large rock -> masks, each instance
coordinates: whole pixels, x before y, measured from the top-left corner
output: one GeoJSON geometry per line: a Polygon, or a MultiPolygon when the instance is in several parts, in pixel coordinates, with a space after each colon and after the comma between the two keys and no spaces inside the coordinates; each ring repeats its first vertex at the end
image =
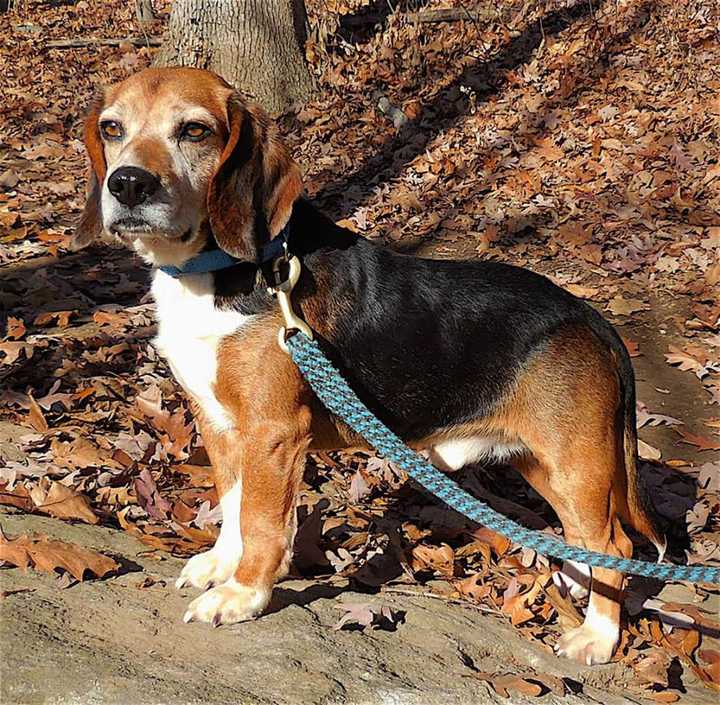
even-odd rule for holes
{"type": "MultiPolygon", "coordinates": [[[[88,581],[62,590],[53,576],[7,568],[0,571],[5,598],[0,601],[2,657],[1,701],[5,704],[21,703],[150,705],[154,703],[263,703],[298,705],[334,703],[426,705],[454,703],[508,703],[474,675],[478,671],[521,674],[548,673],[567,678],[577,692],[561,697],[549,692],[541,702],[620,704],[632,701],[606,692],[619,690],[628,674],[618,664],[588,669],[558,659],[540,647],[525,641],[501,619],[478,610],[428,597],[388,593],[365,595],[311,581],[287,581],[279,588],[268,614],[255,622],[216,629],[200,624],[184,624],[181,618],[193,590],[176,591],[172,586],[183,561],[153,554],[128,534],[101,527],[69,524],[43,517],[0,513],[2,527],[8,536],[38,532],[105,552],[123,563],[125,573],[111,579],[88,581]],[[405,612],[405,621],[394,631],[336,631],[332,628],[343,612],[336,607],[343,602],[381,603],[405,612]],[[149,576],[156,581],[151,587],[138,587],[149,576]]],[[[538,702],[518,696],[512,702],[538,702]]]]}

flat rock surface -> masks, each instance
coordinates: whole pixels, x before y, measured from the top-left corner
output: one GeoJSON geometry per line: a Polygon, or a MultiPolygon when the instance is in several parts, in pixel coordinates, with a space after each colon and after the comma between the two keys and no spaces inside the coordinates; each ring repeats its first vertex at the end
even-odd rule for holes
{"type": "MultiPolygon", "coordinates": [[[[38,532],[110,554],[124,566],[122,574],[105,580],[87,581],[62,590],[53,576],[7,568],[0,570],[2,667],[0,699],[3,703],[103,704],[204,703],[268,703],[288,705],[331,703],[386,703],[416,705],[508,702],[477,677],[477,673],[548,674],[565,679],[567,693],[562,696],[550,692],[537,699],[514,694],[511,702],[576,703],[598,702],[607,705],[636,702],[619,694],[628,674],[621,665],[584,668],[554,657],[551,653],[522,639],[505,621],[472,608],[420,595],[384,593],[371,596],[317,582],[293,580],[281,584],[267,614],[255,622],[216,629],[200,624],[184,624],[180,618],[194,590],[175,591],[173,583],[183,564],[179,559],[148,554],[145,546],[126,533],[102,527],[74,525],[43,517],[6,513],[0,515],[3,530],[10,536],[38,532]],[[341,614],[340,603],[382,603],[406,614],[396,631],[332,629],[341,614]],[[155,581],[150,587],[139,587],[149,577],[155,581]]],[[[698,689],[692,703],[713,701],[698,689]]]]}

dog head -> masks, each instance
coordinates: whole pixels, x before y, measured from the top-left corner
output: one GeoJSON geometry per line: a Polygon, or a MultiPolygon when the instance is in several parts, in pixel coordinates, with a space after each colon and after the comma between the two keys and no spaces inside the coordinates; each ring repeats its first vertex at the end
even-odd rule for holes
{"type": "Polygon", "coordinates": [[[259,107],[245,102],[226,82],[211,72],[188,68],[147,69],[106,90],[92,106],[85,124],[85,141],[91,164],[87,203],[73,239],[73,247],[81,248],[99,236],[110,237],[136,249],[154,265],[180,264],[201,250],[209,237],[213,235],[219,247],[241,260],[256,262],[262,245],[281,231],[291,216],[292,207],[302,190],[300,171],[281,139],[275,125],[259,107]]]}

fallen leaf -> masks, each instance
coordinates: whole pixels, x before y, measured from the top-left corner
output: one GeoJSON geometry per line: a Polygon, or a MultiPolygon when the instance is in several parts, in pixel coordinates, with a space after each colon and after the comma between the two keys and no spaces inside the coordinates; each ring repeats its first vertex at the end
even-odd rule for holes
{"type": "Polygon", "coordinates": [[[490,546],[498,557],[502,556],[507,552],[511,545],[511,541],[506,537],[486,527],[481,527],[472,531],[472,536],[474,540],[484,543],[490,546]]]}
{"type": "Polygon", "coordinates": [[[471,674],[471,677],[481,680],[489,684],[498,695],[505,698],[511,698],[511,692],[516,692],[522,695],[532,697],[537,697],[542,694],[543,688],[538,683],[534,683],[518,675],[509,675],[493,674],[479,671],[471,674]]]}
{"type": "Polygon", "coordinates": [[[1,362],[5,365],[9,365],[17,361],[21,353],[24,353],[27,360],[31,359],[33,355],[34,350],[32,345],[25,342],[17,341],[8,341],[0,343],[0,353],[4,354],[4,358],[1,362]]]}
{"type": "Polygon", "coordinates": [[[637,299],[624,299],[621,295],[617,295],[612,299],[610,300],[606,308],[608,310],[615,315],[628,316],[638,311],[649,309],[649,305],[646,303],[637,299]]]}
{"type": "Polygon", "coordinates": [[[76,315],[76,311],[68,310],[58,311],[44,312],[37,315],[33,322],[37,326],[47,326],[56,325],[59,327],[67,327],[72,316],[76,315]]]}
{"type": "Polygon", "coordinates": [[[7,190],[11,190],[19,183],[20,179],[17,173],[12,169],[6,169],[0,176],[0,189],[7,190]]]}
{"type": "Polygon", "coordinates": [[[216,506],[212,508],[211,507],[210,501],[206,500],[200,506],[192,522],[200,529],[204,529],[209,525],[217,525],[222,519],[222,510],[220,504],[216,504],[216,506]]]}
{"type": "Polygon", "coordinates": [[[579,298],[592,300],[599,293],[599,289],[594,287],[578,285],[579,284],[567,284],[563,287],[575,296],[579,298]]]}
{"type": "Polygon", "coordinates": [[[720,461],[716,462],[708,462],[698,467],[698,473],[697,482],[699,487],[709,492],[713,492],[720,493],[720,461]]]}
{"type": "Polygon", "coordinates": [[[681,371],[691,371],[701,380],[711,371],[720,369],[718,366],[708,361],[703,361],[687,352],[682,351],[674,346],[669,346],[670,354],[665,354],[665,358],[670,365],[677,365],[681,371]]]}
{"type": "Polygon", "coordinates": [[[455,588],[462,594],[478,602],[482,602],[492,594],[493,590],[491,584],[480,584],[483,579],[483,574],[477,573],[455,583],[455,588]]]}
{"type": "Polygon", "coordinates": [[[49,430],[49,426],[40,407],[31,394],[28,394],[29,408],[28,420],[33,429],[41,433],[47,432],[49,430]]]}
{"type": "Polygon", "coordinates": [[[650,445],[642,440],[638,438],[638,452],[640,457],[647,460],[659,460],[662,454],[660,450],[650,445]]]}
{"type": "Polygon", "coordinates": [[[79,581],[83,581],[87,571],[100,579],[120,568],[119,564],[112,559],[97,552],[72,544],[39,536],[21,536],[14,539],[7,539],[0,531],[0,560],[20,568],[32,567],[42,572],[52,573],[62,568],[79,581]]]}
{"type": "Polygon", "coordinates": [[[431,570],[436,572],[446,577],[453,577],[455,568],[454,558],[454,550],[447,544],[443,544],[439,547],[423,544],[413,547],[411,566],[414,571],[431,570]]]}
{"type": "Polygon", "coordinates": [[[639,348],[639,344],[635,341],[625,337],[622,338],[624,344],[630,357],[634,358],[638,357],[642,355],[639,348]]]}
{"type": "Polygon", "coordinates": [[[701,451],[716,451],[720,450],[720,439],[716,440],[697,434],[692,433],[686,429],[677,428],[676,431],[681,437],[681,443],[683,443],[697,447],[701,451]]]}
{"type": "Polygon", "coordinates": [[[353,476],[350,484],[349,493],[349,498],[352,503],[357,504],[370,493],[370,487],[366,481],[360,469],[358,469],[353,476]]]}
{"type": "Polygon", "coordinates": [[[719,686],[720,686],[720,652],[712,649],[703,649],[698,652],[698,657],[710,665],[703,666],[703,670],[711,682],[719,686]]]}
{"type": "Polygon", "coordinates": [[[673,417],[661,414],[650,412],[645,404],[639,401],[638,400],[636,409],[637,417],[637,428],[639,429],[647,425],[652,426],[666,425],[670,426],[683,424],[683,422],[673,417]]]}
{"type": "Polygon", "coordinates": [[[165,519],[172,513],[172,506],[169,501],[161,496],[154,479],[151,474],[148,468],[143,468],[138,477],[135,478],[134,485],[139,504],[147,511],[149,515],[155,519],[165,519]]]}
{"type": "Polygon", "coordinates": [[[27,489],[23,485],[19,485],[11,491],[7,488],[0,488],[0,505],[13,506],[27,512],[33,511],[34,505],[27,489]]]}
{"type": "Polygon", "coordinates": [[[24,336],[26,332],[26,328],[22,319],[16,318],[11,316],[7,318],[6,338],[18,340],[24,336]]]}
{"type": "Polygon", "coordinates": [[[679,693],[674,692],[665,690],[665,691],[647,693],[647,697],[648,697],[657,703],[673,703],[677,701],[680,697],[679,693]]]}
{"type": "Polygon", "coordinates": [[[376,629],[386,629],[393,631],[404,616],[402,612],[395,611],[388,606],[353,603],[344,603],[335,607],[338,609],[347,611],[333,627],[334,630],[339,630],[348,625],[356,625],[362,628],[373,625],[376,629]]]}
{"type": "MultiPolygon", "coordinates": [[[[59,519],[78,519],[90,524],[96,524],[100,521],[91,508],[89,499],[85,496],[76,492],[59,482],[51,481],[49,489],[36,504],[36,508],[42,512],[59,519]]],[[[31,493],[34,502],[36,496],[31,493]]]]}

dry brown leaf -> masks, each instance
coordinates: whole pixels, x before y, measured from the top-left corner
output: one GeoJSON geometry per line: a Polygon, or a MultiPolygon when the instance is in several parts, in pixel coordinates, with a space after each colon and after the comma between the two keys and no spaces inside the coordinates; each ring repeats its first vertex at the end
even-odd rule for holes
{"type": "Polygon", "coordinates": [[[48,490],[41,495],[31,494],[34,502],[37,496],[36,508],[42,512],[59,519],[78,519],[90,524],[99,524],[99,519],[92,510],[89,499],[59,482],[51,481],[48,490]]]}
{"type": "Polygon", "coordinates": [[[0,176],[0,188],[4,190],[9,190],[14,188],[19,182],[20,178],[15,170],[11,169],[5,169],[0,176]]]}
{"type": "Polygon", "coordinates": [[[717,286],[720,282],[720,260],[717,260],[705,273],[705,277],[708,282],[711,286],[717,286]]]}
{"type": "Polygon", "coordinates": [[[567,284],[563,287],[575,296],[579,298],[592,300],[599,293],[599,289],[589,286],[585,286],[577,284],[567,284]]]}
{"type": "Polygon", "coordinates": [[[633,669],[638,676],[644,681],[652,686],[656,687],[667,688],[669,676],[668,671],[672,656],[663,650],[657,649],[653,649],[646,655],[633,665],[633,669]]]}
{"type": "Polygon", "coordinates": [[[182,501],[178,500],[172,504],[172,516],[179,522],[183,524],[188,524],[195,518],[196,512],[195,508],[190,507],[182,501]]]}
{"type": "Polygon", "coordinates": [[[538,684],[517,675],[509,675],[493,674],[479,671],[472,674],[473,677],[488,683],[499,696],[510,699],[512,691],[530,697],[537,697],[542,694],[543,688],[538,684]]]}
{"type": "Polygon", "coordinates": [[[554,582],[550,582],[544,588],[546,598],[557,611],[562,627],[568,629],[580,625],[583,621],[583,617],[577,609],[569,596],[563,597],[554,582]]]}
{"type": "Polygon", "coordinates": [[[700,451],[716,451],[720,450],[720,440],[716,440],[697,434],[692,433],[686,429],[682,428],[675,428],[676,432],[681,436],[681,443],[683,443],[697,447],[700,451]]]}
{"type": "Polygon", "coordinates": [[[472,532],[473,539],[485,543],[490,546],[498,557],[502,556],[507,552],[511,545],[511,541],[501,534],[486,527],[480,527],[472,532]]]}
{"type": "Polygon", "coordinates": [[[443,544],[439,547],[423,544],[413,547],[411,565],[414,571],[431,570],[436,572],[446,577],[452,577],[455,571],[454,556],[454,550],[447,544],[443,544]]]}
{"type": "Polygon", "coordinates": [[[0,487],[0,505],[13,506],[28,512],[33,511],[34,505],[27,489],[22,485],[18,485],[11,491],[4,487],[0,487]]]}
{"type": "Polygon", "coordinates": [[[491,561],[492,557],[491,549],[489,545],[480,541],[472,541],[471,543],[463,545],[455,551],[456,558],[463,558],[475,555],[479,553],[482,557],[483,561],[486,563],[491,561]]]}
{"type": "Polygon", "coordinates": [[[7,319],[7,328],[6,337],[14,340],[18,340],[24,336],[26,332],[26,328],[22,319],[21,319],[10,316],[7,319]]]}
{"type": "Polygon", "coordinates": [[[641,439],[638,438],[638,452],[640,457],[647,460],[658,460],[661,458],[662,454],[660,450],[650,445],[641,439]]]}
{"type": "Polygon", "coordinates": [[[33,322],[37,326],[50,326],[54,324],[60,327],[67,327],[71,318],[77,312],[70,310],[65,310],[61,311],[44,312],[37,315],[33,322]]]}
{"type": "Polygon", "coordinates": [[[676,347],[671,345],[668,349],[672,352],[665,354],[665,359],[670,365],[677,366],[682,371],[692,371],[699,379],[703,379],[709,372],[713,366],[707,362],[705,358],[699,358],[689,352],[680,350],[676,347]]]}
{"type": "Polygon", "coordinates": [[[121,328],[128,324],[129,322],[126,314],[103,310],[98,310],[93,313],[93,320],[98,326],[108,325],[117,329],[121,328]]]}
{"type": "Polygon", "coordinates": [[[334,630],[340,630],[346,625],[358,625],[361,629],[371,625],[378,629],[387,629],[394,630],[397,622],[403,618],[403,614],[392,609],[388,606],[384,605],[378,605],[351,603],[344,603],[335,607],[346,612],[333,627],[334,630]]]}
{"type": "Polygon", "coordinates": [[[134,480],[134,488],[139,503],[148,513],[152,518],[160,520],[167,518],[170,514],[172,510],[172,506],[168,500],[160,494],[159,490],[151,473],[148,468],[143,468],[138,476],[134,480]]]}
{"type": "Polygon", "coordinates": [[[608,310],[615,315],[628,316],[638,311],[649,309],[649,305],[641,300],[629,298],[630,299],[626,299],[621,295],[617,295],[612,299],[610,300],[606,308],[608,310]]]}
{"type": "Polygon", "coordinates": [[[136,503],[136,498],[130,494],[126,487],[100,487],[97,491],[97,499],[98,503],[107,505],[111,507],[119,506],[123,507],[136,503]]]}
{"type": "Polygon", "coordinates": [[[0,342],[0,352],[5,356],[0,362],[5,365],[9,365],[17,361],[21,353],[24,353],[27,360],[31,359],[34,351],[33,346],[25,342],[15,341],[0,342]]]}
{"type": "Polygon", "coordinates": [[[680,697],[679,693],[666,690],[664,691],[647,693],[646,695],[655,702],[660,703],[673,703],[677,701],[680,697]]]}
{"type": "Polygon", "coordinates": [[[703,665],[703,670],[711,682],[720,687],[720,652],[712,649],[703,649],[698,652],[698,655],[701,660],[708,663],[710,665],[703,665]]]}
{"type": "Polygon", "coordinates": [[[642,355],[639,348],[639,344],[635,341],[626,337],[622,337],[623,343],[624,343],[630,357],[634,358],[638,357],[642,355]]]}
{"type": "Polygon", "coordinates": [[[117,570],[120,566],[116,561],[100,553],[58,540],[52,540],[42,536],[21,536],[14,539],[8,539],[0,533],[0,560],[21,568],[33,567],[42,572],[53,573],[58,569],[63,569],[79,581],[83,581],[87,571],[100,579],[117,570]]]}
{"type": "Polygon", "coordinates": [[[483,575],[478,573],[456,582],[454,585],[458,592],[478,602],[482,602],[493,593],[491,584],[479,584],[483,579],[483,575]]]}
{"type": "Polygon", "coordinates": [[[37,403],[32,394],[28,394],[29,408],[28,420],[33,429],[41,433],[47,432],[49,430],[49,426],[40,407],[37,403]]]}

